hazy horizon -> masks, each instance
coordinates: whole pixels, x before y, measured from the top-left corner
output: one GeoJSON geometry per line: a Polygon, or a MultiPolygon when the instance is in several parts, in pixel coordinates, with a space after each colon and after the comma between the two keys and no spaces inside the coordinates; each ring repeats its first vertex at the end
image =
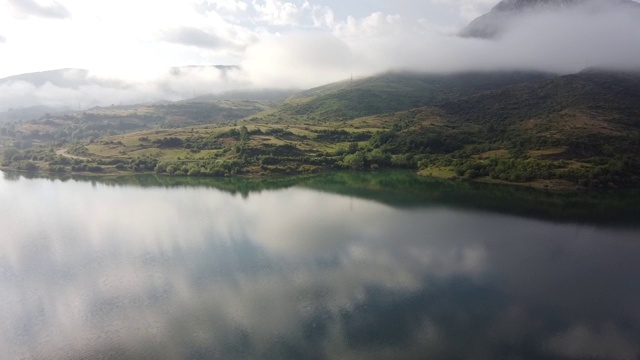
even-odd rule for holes
{"type": "Polygon", "coordinates": [[[70,70],[64,76],[77,86],[71,87],[15,81],[0,83],[0,111],[33,105],[64,106],[121,104],[161,100],[178,100],[198,95],[236,90],[309,88],[353,77],[363,77],[394,70],[439,73],[470,71],[526,70],[568,74],[592,67],[636,71],[640,54],[640,12],[608,7],[596,12],[587,6],[551,11],[540,11],[518,17],[501,37],[490,40],[455,37],[470,20],[490,10],[499,1],[489,0],[372,1],[365,4],[340,5],[337,1],[249,1],[229,0],[152,3],[145,0],[96,6],[89,6],[76,0],[39,2],[34,0],[0,0],[0,52],[5,64],[0,71],[2,77],[31,72],[65,68],[89,69],[87,73],[70,70]],[[213,67],[183,68],[178,75],[169,69],[187,65],[235,65],[239,68],[223,70],[213,67]]]}

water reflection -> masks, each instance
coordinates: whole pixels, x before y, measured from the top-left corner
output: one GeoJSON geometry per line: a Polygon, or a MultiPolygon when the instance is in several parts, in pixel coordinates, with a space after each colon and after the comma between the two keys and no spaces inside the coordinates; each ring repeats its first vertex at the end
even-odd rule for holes
{"type": "Polygon", "coordinates": [[[640,289],[636,280],[640,272],[640,233],[636,228],[552,222],[444,206],[400,208],[369,200],[297,187],[254,193],[248,197],[211,188],[195,187],[144,188],[84,182],[20,178],[0,181],[0,304],[0,358],[38,358],[57,359],[102,357],[147,358],[360,358],[567,358],[635,359],[640,353],[640,289]]]}

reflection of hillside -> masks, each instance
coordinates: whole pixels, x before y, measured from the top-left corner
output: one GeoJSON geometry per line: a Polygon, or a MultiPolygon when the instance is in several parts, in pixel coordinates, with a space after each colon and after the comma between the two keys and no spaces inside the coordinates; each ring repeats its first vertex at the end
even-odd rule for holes
{"type": "MultiPolygon", "coordinates": [[[[640,225],[640,205],[636,200],[638,196],[638,190],[598,192],[550,192],[513,186],[492,185],[464,182],[456,182],[421,178],[405,171],[383,171],[374,173],[354,172],[337,172],[322,174],[264,178],[208,178],[144,175],[109,177],[50,177],[54,179],[64,181],[84,181],[116,186],[165,187],[202,187],[215,189],[232,194],[239,194],[245,198],[254,193],[278,190],[298,186],[329,193],[354,197],[374,201],[398,208],[444,206],[517,215],[554,221],[625,225],[634,227],[640,225]]],[[[13,180],[22,176],[31,177],[25,174],[3,173],[6,180],[13,180]]]]}
{"type": "MultiPolygon", "coordinates": [[[[214,180],[146,176],[96,179],[33,179],[7,174],[0,182],[0,226],[3,249],[0,253],[0,290],[4,297],[0,312],[0,353],[6,358],[67,359],[71,358],[256,359],[513,359],[636,359],[640,337],[637,277],[640,271],[639,229],[577,224],[560,224],[463,208],[510,210],[508,206],[491,204],[516,203],[530,194],[546,205],[544,193],[497,187],[423,180],[405,172],[381,173],[337,173],[276,179],[214,180]],[[568,356],[577,345],[600,357],[568,356]],[[228,192],[245,193],[246,199],[228,192]]],[[[568,202],[570,208],[589,202],[568,202]]]]}
{"type": "MultiPolygon", "coordinates": [[[[52,180],[67,181],[77,181],[97,183],[114,186],[162,187],[166,188],[177,187],[196,187],[211,188],[233,194],[240,194],[244,197],[248,196],[252,193],[258,193],[268,190],[277,190],[292,187],[314,176],[315,175],[305,175],[282,177],[273,177],[268,179],[238,178],[215,178],[195,177],[163,176],[147,174],[143,175],[109,176],[102,177],[90,176],[71,176],[67,175],[59,176],[51,175],[47,177],[52,180]]],[[[37,178],[42,176],[24,173],[19,173],[3,172],[5,180],[16,180],[21,177],[30,178],[37,178]]]]}
{"type": "Polygon", "coordinates": [[[598,223],[613,223],[634,226],[640,224],[640,206],[635,200],[639,192],[631,190],[615,192],[548,192],[514,186],[493,185],[425,179],[414,176],[410,173],[398,172],[384,172],[380,173],[335,173],[309,180],[303,185],[319,190],[368,199],[396,207],[418,207],[440,205],[510,214],[556,221],[568,221],[598,223]]]}

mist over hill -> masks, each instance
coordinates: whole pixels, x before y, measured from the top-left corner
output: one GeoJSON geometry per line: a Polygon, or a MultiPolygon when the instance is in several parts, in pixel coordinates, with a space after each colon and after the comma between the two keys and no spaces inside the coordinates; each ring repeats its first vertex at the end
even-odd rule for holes
{"type": "Polygon", "coordinates": [[[390,72],[366,78],[339,82],[322,86],[298,93],[283,105],[266,116],[270,121],[303,122],[325,122],[344,121],[367,116],[391,113],[429,106],[439,106],[447,101],[519,84],[533,83],[556,77],[554,74],[538,72],[517,72],[503,71],[501,72],[470,72],[450,74],[428,74],[409,72],[390,72]]]}
{"type": "Polygon", "coordinates": [[[538,15],[548,13],[574,11],[593,14],[613,12],[631,12],[640,17],[640,4],[634,1],[628,0],[503,0],[493,7],[490,12],[477,18],[460,31],[460,36],[464,37],[481,38],[485,38],[489,39],[501,36],[509,31],[527,16],[538,15]]]}
{"type": "Polygon", "coordinates": [[[143,106],[97,108],[71,115],[51,115],[38,120],[0,124],[0,139],[5,166],[24,170],[43,169],[50,172],[151,172],[195,176],[223,176],[310,172],[335,169],[405,168],[418,170],[426,176],[527,184],[557,188],[596,187],[633,187],[640,184],[640,72],[623,72],[591,68],[575,74],[561,76],[537,72],[473,72],[449,74],[424,74],[408,72],[392,72],[370,77],[339,82],[300,92],[282,102],[202,99],[143,106]],[[66,148],[77,158],[71,161],[65,154],[66,148]]]}
{"type": "Polygon", "coordinates": [[[100,72],[70,68],[11,76],[0,80],[0,118],[27,119],[39,114],[90,108],[94,106],[124,105],[162,101],[181,101],[193,98],[204,100],[232,96],[249,100],[275,100],[292,94],[291,89],[308,89],[335,82],[363,79],[379,74],[394,72],[439,75],[479,72],[532,72],[562,75],[576,73],[588,67],[625,71],[637,71],[640,67],[640,12],[638,3],[630,0],[599,1],[595,0],[506,0],[497,4],[491,12],[476,19],[461,31],[462,37],[440,33],[429,27],[418,29],[404,24],[393,17],[373,14],[364,22],[338,26],[332,34],[298,33],[266,38],[247,47],[240,62],[234,65],[181,66],[139,73],[119,74],[117,70],[100,72]]]}
{"type": "Polygon", "coordinates": [[[126,105],[170,101],[181,101],[192,99],[197,102],[220,100],[279,101],[293,94],[296,90],[253,89],[239,79],[240,69],[236,66],[212,66],[190,66],[169,68],[166,72],[151,79],[125,79],[91,72],[90,70],[69,68],[16,75],[0,79],[0,120],[25,120],[38,118],[48,113],[52,114],[84,110],[97,106],[126,105]]]}

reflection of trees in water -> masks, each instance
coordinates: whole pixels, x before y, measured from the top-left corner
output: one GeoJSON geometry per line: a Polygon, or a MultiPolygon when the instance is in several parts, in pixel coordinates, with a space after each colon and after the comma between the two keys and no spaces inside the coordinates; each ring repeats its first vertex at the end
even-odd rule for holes
{"type": "MultiPolygon", "coordinates": [[[[64,181],[87,181],[115,186],[170,187],[202,187],[215,189],[233,194],[241,194],[243,198],[265,191],[286,189],[295,186],[301,186],[325,192],[350,196],[374,201],[401,208],[440,206],[448,206],[532,217],[555,221],[622,225],[636,227],[640,224],[640,204],[636,200],[640,195],[639,190],[573,192],[553,192],[515,186],[482,184],[420,178],[408,171],[391,170],[376,172],[342,172],[262,178],[210,178],[146,175],[100,177],[64,176],[50,176],[46,178],[64,181]]],[[[4,178],[12,181],[24,177],[30,179],[39,178],[39,175],[10,172],[3,172],[4,178]]]]}
{"type": "MultiPolygon", "coordinates": [[[[638,231],[605,226],[555,223],[443,205],[452,198],[486,190],[489,197],[495,188],[445,182],[430,182],[398,172],[387,175],[339,173],[305,178],[286,178],[269,183],[276,189],[300,184],[285,191],[250,192],[246,200],[221,192],[191,184],[157,184],[166,178],[131,177],[140,184],[104,186],[73,180],[64,184],[43,179],[24,184],[6,183],[5,194],[26,190],[5,214],[28,216],[30,228],[11,226],[19,222],[0,218],[4,244],[0,266],[0,290],[5,296],[0,316],[6,325],[0,336],[0,351],[36,349],[35,358],[274,358],[403,358],[544,358],[565,359],[587,357],[622,359],[637,356],[640,341],[639,292],[635,281],[640,273],[638,231]],[[147,182],[153,187],[137,186],[147,182]]],[[[248,189],[262,182],[253,179],[233,180],[222,185],[245,183],[230,189],[248,189]]]]}

